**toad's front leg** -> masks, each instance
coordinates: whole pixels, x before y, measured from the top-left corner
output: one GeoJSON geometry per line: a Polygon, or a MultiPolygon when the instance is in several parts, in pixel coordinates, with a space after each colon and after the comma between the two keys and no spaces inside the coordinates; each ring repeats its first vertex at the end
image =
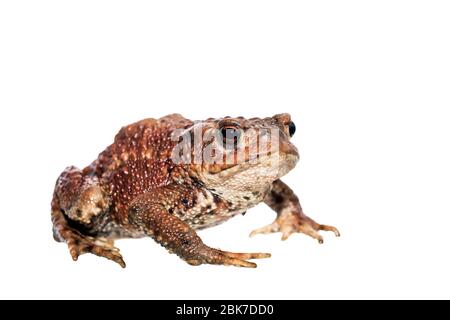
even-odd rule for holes
{"type": "Polygon", "coordinates": [[[245,260],[253,259],[266,258],[270,257],[270,254],[262,253],[234,253],[211,248],[204,244],[200,238],[192,228],[186,223],[174,215],[173,212],[187,210],[192,206],[195,198],[195,191],[178,185],[173,185],[156,190],[142,195],[135,199],[130,206],[129,213],[129,222],[138,229],[144,232],[170,251],[176,254],[188,263],[192,265],[208,264],[227,265],[242,267],[255,268],[256,264],[245,260]]]}
{"type": "Polygon", "coordinates": [[[273,184],[272,191],[266,196],[265,203],[275,211],[276,211],[278,216],[273,223],[265,227],[253,231],[250,236],[253,236],[257,234],[265,234],[275,232],[282,232],[282,240],[286,240],[293,233],[298,232],[306,234],[319,241],[319,243],[323,243],[323,238],[319,233],[319,231],[329,231],[334,232],[336,236],[340,236],[339,232],[335,227],[319,224],[304,214],[298,199],[292,190],[284,183],[280,180],[276,180],[273,184]]]}

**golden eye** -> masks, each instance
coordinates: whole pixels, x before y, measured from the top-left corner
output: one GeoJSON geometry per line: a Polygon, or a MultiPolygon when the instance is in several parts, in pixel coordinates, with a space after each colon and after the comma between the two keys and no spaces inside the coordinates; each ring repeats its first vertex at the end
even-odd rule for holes
{"type": "Polygon", "coordinates": [[[241,134],[241,130],[235,126],[228,126],[227,125],[220,128],[220,133],[222,137],[223,143],[228,147],[235,147],[240,139],[241,134]]]}

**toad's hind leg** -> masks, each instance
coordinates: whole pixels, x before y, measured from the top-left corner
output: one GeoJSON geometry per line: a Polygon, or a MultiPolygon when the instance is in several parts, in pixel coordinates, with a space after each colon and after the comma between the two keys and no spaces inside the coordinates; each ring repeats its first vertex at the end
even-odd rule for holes
{"type": "Polygon", "coordinates": [[[86,179],[78,169],[72,167],[65,170],[58,180],[52,202],[52,210],[51,215],[53,226],[53,236],[56,241],[61,242],[66,242],[73,260],[76,261],[81,254],[90,253],[112,260],[125,268],[125,263],[120,253],[118,248],[114,247],[114,241],[85,234],[81,229],[74,226],[86,226],[95,215],[102,211],[107,202],[101,195],[98,184],[94,181],[86,179]],[[91,199],[96,201],[89,202],[91,199]]]}
{"type": "Polygon", "coordinates": [[[117,263],[124,269],[126,265],[120,253],[118,248],[114,247],[114,243],[112,240],[108,240],[104,238],[95,238],[84,234],[70,226],[63,213],[59,210],[52,209],[53,235],[55,240],[59,242],[66,242],[68,246],[70,254],[73,260],[77,261],[79,256],[86,253],[91,253],[101,257],[104,257],[117,263]]]}

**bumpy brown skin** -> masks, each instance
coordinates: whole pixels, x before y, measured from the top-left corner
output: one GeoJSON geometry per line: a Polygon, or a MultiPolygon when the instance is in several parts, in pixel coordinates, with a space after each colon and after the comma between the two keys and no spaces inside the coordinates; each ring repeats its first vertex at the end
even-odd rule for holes
{"type": "Polygon", "coordinates": [[[205,120],[204,123],[209,130],[219,130],[230,122],[244,130],[264,127],[281,129],[280,155],[284,170],[277,176],[262,174],[270,170],[262,165],[217,165],[174,163],[171,154],[178,142],[171,137],[175,129],[193,130],[195,123],[175,114],[157,120],[147,119],[122,128],[111,145],[89,166],[82,170],[69,166],[57,180],[52,203],[52,217],[54,238],[58,241],[67,243],[73,260],[77,260],[80,254],[91,253],[110,259],[125,267],[125,263],[118,249],[114,247],[114,239],[149,236],[162,245],[192,265],[209,264],[231,265],[243,267],[257,267],[248,259],[265,258],[271,255],[263,253],[232,253],[211,248],[204,244],[195,230],[210,227],[223,222],[263,201],[279,214],[277,219],[269,226],[256,230],[251,235],[281,231],[284,239],[294,232],[303,232],[322,242],[319,230],[333,231],[338,235],[336,228],[318,224],[304,215],[297,197],[278,177],[293,168],[298,158],[297,150],[289,141],[290,116],[286,114],[277,115],[271,118],[257,119],[230,118],[205,120]],[[261,176],[256,184],[250,181],[260,170],[261,176]],[[241,186],[241,190],[233,189],[236,185],[241,186]]]}

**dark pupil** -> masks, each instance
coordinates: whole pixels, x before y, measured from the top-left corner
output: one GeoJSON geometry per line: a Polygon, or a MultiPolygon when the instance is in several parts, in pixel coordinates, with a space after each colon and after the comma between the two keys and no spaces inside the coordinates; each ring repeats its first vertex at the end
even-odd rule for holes
{"type": "Polygon", "coordinates": [[[294,122],[291,121],[289,124],[289,134],[291,138],[295,133],[296,131],[296,127],[294,123],[294,122]]]}
{"type": "Polygon", "coordinates": [[[239,139],[239,131],[234,128],[223,128],[221,131],[224,143],[233,144],[233,143],[236,144],[239,139]]]}

